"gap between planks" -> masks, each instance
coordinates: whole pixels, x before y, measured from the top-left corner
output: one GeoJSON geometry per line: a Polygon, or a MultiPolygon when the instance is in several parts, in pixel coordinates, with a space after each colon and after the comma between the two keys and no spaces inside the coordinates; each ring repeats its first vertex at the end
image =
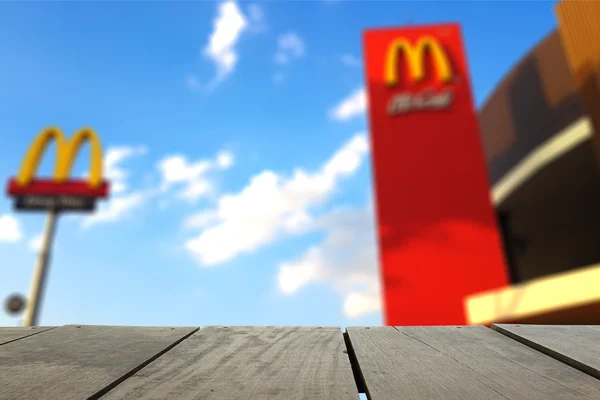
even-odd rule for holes
{"type": "MultiPolygon", "coordinates": [[[[27,330],[31,333],[25,333],[12,339],[0,342],[0,346],[15,342],[16,341],[26,339],[42,333],[47,332],[51,330],[56,328],[56,326],[49,327],[43,326],[45,327],[32,327],[28,328],[24,327],[18,327],[14,329],[17,333],[20,329],[20,331],[25,331],[27,330]]],[[[2,327],[1,329],[7,328],[11,329],[13,327],[2,327]]]]}
{"type": "Polygon", "coordinates": [[[600,371],[599,364],[596,357],[600,348],[600,343],[593,348],[589,348],[584,352],[579,350],[590,345],[590,342],[597,343],[596,340],[600,335],[595,331],[600,330],[600,326],[578,325],[568,326],[570,325],[548,325],[508,324],[493,324],[491,329],[496,331],[539,352],[544,354],[600,380],[600,371]],[[573,337],[581,333],[587,329],[591,329],[596,334],[582,341],[578,340],[575,348],[571,347],[573,341],[573,337]],[[555,336],[557,327],[562,330],[571,330],[568,336],[562,337],[557,342],[555,336]],[[541,337],[539,331],[543,331],[541,337]]]}
{"type": "Polygon", "coordinates": [[[353,373],[356,386],[359,394],[363,394],[368,398],[366,382],[362,372],[354,349],[348,333],[346,328],[343,332],[344,343],[345,343],[347,353],[351,367],[353,373]]]}
{"type": "MultiPolygon", "coordinates": [[[[550,349],[542,345],[526,339],[496,325],[490,326],[479,325],[489,331],[493,331],[500,334],[508,340],[525,346],[542,356],[549,356],[567,368],[580,371],[593,378],[600,378],[598,374],[600,370],[592,369],[588,366],[550,349]]],[[[372,398],[363,369],[367,367],[359,362],[355,347],[358,343],[353,343],[347,328],[343,332],[345,344],[357,387],[362,399],[363,394],[369,400],[373,399],[372,398]]],[[[402,335],[402,327],[391,326],[395,331],[402,335]]],[[[448,327],[468,328],[473,326],[468,325],[462,326],[448,325],[448,327]]],[[[423,342],[412,337],[425,345],[429,346],[428,343],[423,342]]],[[[369,330],[372,327],[362,327],[369,330]]]]}
{"type": "Polygon", "coordinates": [[[86,400],[96,400],[100,398],[109,392],[123,382],[169,351],[182,342],[197,332],[202,328],[198,327],[173,343],[147,360],[123,375],[93,395],[86,400]]]}

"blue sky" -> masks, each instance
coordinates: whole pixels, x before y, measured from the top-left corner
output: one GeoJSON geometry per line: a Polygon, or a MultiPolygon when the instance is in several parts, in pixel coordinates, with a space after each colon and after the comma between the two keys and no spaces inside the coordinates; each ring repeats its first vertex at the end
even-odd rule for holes
{"type": "MultiPolygon", "coordinates": [[[[60,217],[40,324],[173,325],[376,325],[382,323],[371,198],[371,182],[361,60],[361,31],[371,27],[456,21],[462,24],[477,104],[482,102],[512,65],[556,26],[552,2],[434,2],[284,1],[259,3],[169,2],[78,2],[6,3],[0,4],[0,133],[2,139],[0,173],[5,178],[15,175],[25,151],[40,129],[56,124],[69,135],[82,126],[93,126],[104,142],[106,172],[113,182],[115,193],[93,217],[60,217]]],[[[14,214],[9,198],[0,201],[0,299],[14,292],[27,294],[35,257],[35,240],[44,227],[44,214],[14,214]]],[[[75,168],[78,175],[86,172],[87,148],[75,168]]],[[[19,320],[0,313],[0,325],[16,325],[19,320]]],[[[40,172],[50,174],[53,160],[48,157],[40,172]]]]}

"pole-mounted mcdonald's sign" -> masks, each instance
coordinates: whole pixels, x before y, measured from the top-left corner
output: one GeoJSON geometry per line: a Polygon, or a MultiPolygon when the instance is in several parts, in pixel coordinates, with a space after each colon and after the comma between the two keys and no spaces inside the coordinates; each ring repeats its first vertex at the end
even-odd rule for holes
{"type": "Polygon", "coordinates": [[[36,138],[26,153],[17,177],[9,179],[7,190],[8,195],[15,198],[15,209],[20,210],[48,211],[48,218],[31,284],[29,296],[26,302],[24,326],[34,326],[38,324],[39,313],[51,250],[58,215],[64,211],[94,211],[97,199],[108,197],[109,185],[103,178],[103,157],[101,144],[95,132],[88,128],[80,129],[71,139],[67,139],[58,127],[50,127],[43,130],[36,138]],[[70,178],[76,157],[85,141],[89,142],[91,155],[88,180],[70,178]],[[41,179],[35,177],[44,154],[52,141],[56,143],[56,159],[53,179],[41,179]]]}
{"type": "Polygon", "coordinates": [[[67,139],[59,128],[49,127],[42,131],[34,141],[24,157],[18,176],[9,180],[7,194],[16,198],[15,205],[16,209],[39,210],[55,209],[60,210],[69,210],[90,211],[94,209],[96,199],[108,197],[109,185],[102,177],[103,161],[102,146],[95,132],[88,128],[80,129],[71,139],[67,139]],[[82,146],[87,140],[90,144],[91,155],[88,181],[70,178],[74,162],[82,146]],[[35,178],[41,160],[47,148],[53,140],[56,144],[56,161],[53,179],[39,179],[35,178]]]}

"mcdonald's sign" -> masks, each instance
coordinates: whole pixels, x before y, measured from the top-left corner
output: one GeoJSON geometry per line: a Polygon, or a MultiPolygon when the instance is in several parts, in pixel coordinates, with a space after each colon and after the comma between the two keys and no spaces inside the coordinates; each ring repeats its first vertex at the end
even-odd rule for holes
{"type": "Polygon", "coordinates": [[[415,82],[421,82],[425,77],[425,51],[429,50],[433,60],[439,81],[443,83],[449,83],[453,77],[451,64],[445,51],[438,40],[430,36],[426,36],[418,39],[414,45],[405,38],[400,38],[395,40],[389,45],[385,65],[385,83],[389,86],[395,86],[398,82],[398,58],[404,53],[408,67],[408,75],[409,79],[415,82]]]}
{"type": "Polygon", "coordinates": [[[88,128],[80,129],[71,139],[67,139],[59,128],[49,127],[41,132],[30,146],[23,160],[21,167],[17,176],[9,180],[7,191],[8,195],[17,198],[15,205],[17,209],[64,209],[89,211],[94,208],[95,199],[107,197],[109,190],[109,183],[103,179],[103,162],[102,147],[99,139],[94,131],[88,128]],[[89,173],[88,180],[70,178],[74,162],[84,142],[89,142],[91,155],[89,173]],[[41,160],[48,147],[53,140],[56,145],[56,158],[53,179],[40,179],[35,177],[41,160]]]}
{"type": "Polygon", "coordinates": [[[485,161],[480,141],[478,121],[472,99],[468,69],[459,24],[444,24],[367,30],[364,34],[364,57],[367,85],[369,128],[371,142],[380,262],[385,318],[386,325],[467,325],[466,299],[472,295],[506,286],[508,282],[502,245],[491,200],[485,161]]]}
{"type": "MultiPolygon", "coordinates": [[[[426,77],[426,54],[430,54],[434,68],[432,72],[436,74],[438,86],[444,86],[452,82],[453,77],[452,65],[445,50],[438,40],[430,36],[424,36],[417,39],[414,43],[404,37],[395,38],[388,46],[384,68],[384,84],[392,89],[398,85],[400,68],[402,64],[406,66],[406,81],[404,87],[411,83],[416,84],[422,83],[426,77]],[[404,56],[404,64],[398,61],[404,56]]],[[[419,91],[406,90],[393,96],[388,103],[388,115],[393,116],[405,114],[411,111],[438,110],[447,108],[452,104],[453,98],[452,90],[446,87],[439,90],[429,87],[425,89],[419,88],[419,91]]]]}

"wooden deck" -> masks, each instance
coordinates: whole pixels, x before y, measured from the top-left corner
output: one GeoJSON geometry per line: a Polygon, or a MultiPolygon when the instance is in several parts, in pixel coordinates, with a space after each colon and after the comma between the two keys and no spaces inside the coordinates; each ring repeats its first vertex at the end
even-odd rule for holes
{"type": "Polygon", "coordinates": [[[600,399],[600,326],[493,325],[492,329],[481,326],[415,327],[354,327],[344,331],[337,327],[126,327],[68,325],[62,327],[0,328],[0,400],[135,399],[239,399],[243,400],[278,399],[359,399],[359,392],[374,400],[448,399],[463,400],[505,400],[600,399]]]}

